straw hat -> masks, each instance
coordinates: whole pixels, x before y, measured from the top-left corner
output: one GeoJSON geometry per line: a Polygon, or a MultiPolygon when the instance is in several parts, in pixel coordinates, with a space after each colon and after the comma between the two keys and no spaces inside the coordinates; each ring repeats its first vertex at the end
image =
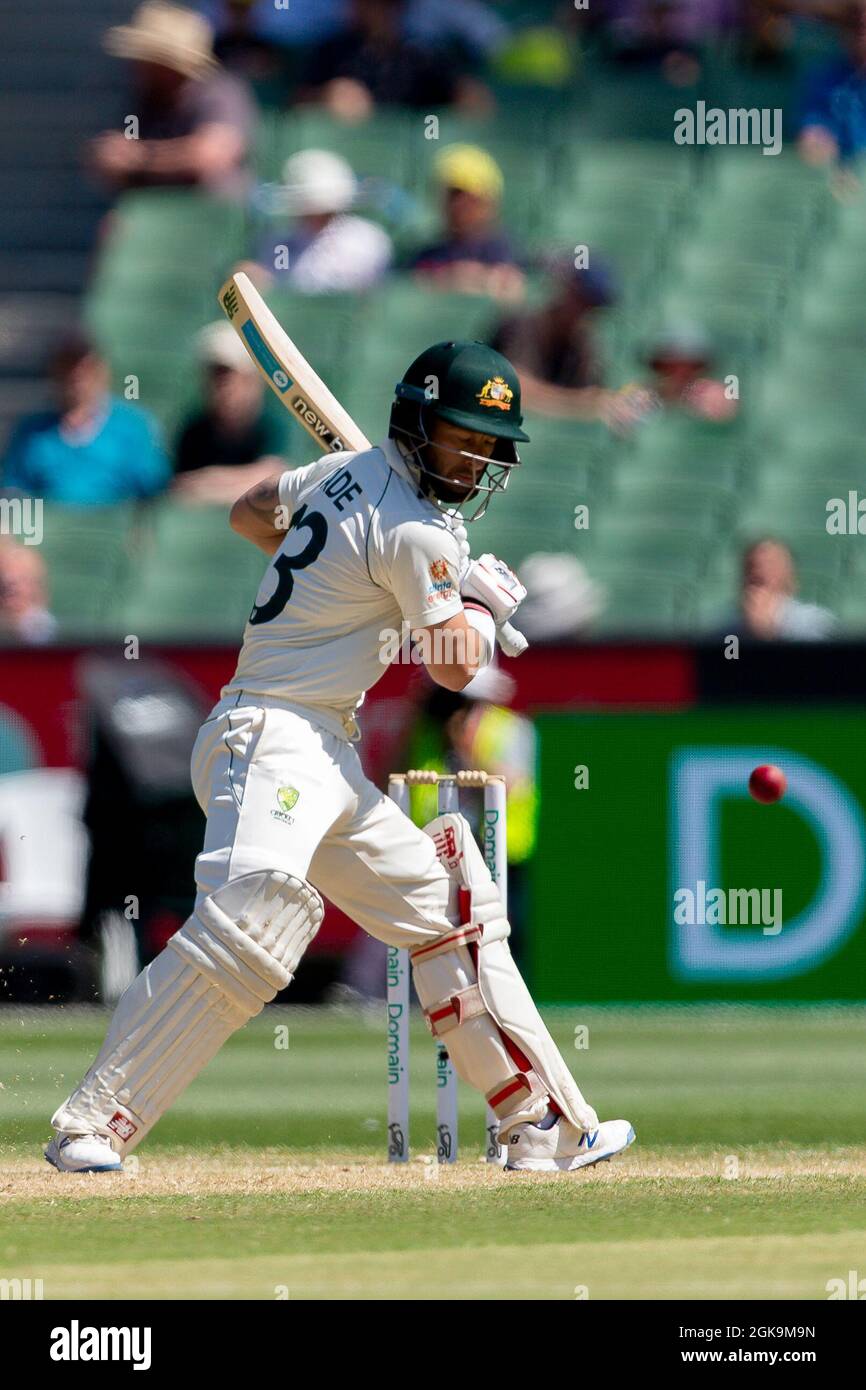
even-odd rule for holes
{"type": "Polygon", "coordinates": [[[103,45],[109,53],[122,58],[157,63],[191,78],[201,78],[216,70],[218,65],[213,53],[213,34],[210,26],[202,16],[191,10],[162,0],[145,0],[135,12],[130,23],[110,28],[104,36],[103,45]]]}

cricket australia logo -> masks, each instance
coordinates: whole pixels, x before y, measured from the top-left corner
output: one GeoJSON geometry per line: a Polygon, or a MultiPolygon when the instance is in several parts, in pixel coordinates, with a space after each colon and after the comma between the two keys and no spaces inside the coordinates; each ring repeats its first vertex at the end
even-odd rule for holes
{"type": "Polygon", "coordinates": [[[483,407],[496,408],[506,411],[510,410],[514,393],[503,377],[498,376],[487,380],[476,398],[483,407]]]}
{"type": "Polygon", "coordinates": [[[284,786],[277,789],[276,796],[280,810],[271,810],[271,817],[289,825],[294,824],[294,818],[289,813],[297,803],[299,796],[299,791],[292,787],[284,786]]]}

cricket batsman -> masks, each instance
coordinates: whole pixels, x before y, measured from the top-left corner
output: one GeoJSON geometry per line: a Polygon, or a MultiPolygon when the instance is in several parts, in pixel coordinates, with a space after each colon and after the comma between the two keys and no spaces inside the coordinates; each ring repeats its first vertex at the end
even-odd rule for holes
{"type": "Polygon", "coordinates": [[[561,1057],[515,965],[508,946],[509,927],[496,886],[462,814],[439,815],[422,831],[364,775],[356,748],[358,707],[384,670],[383,641],[407,623],[434,681],[457,692],[493,659],[497,627],[512,618],[526,592],[508,566],[489,554],[470,560],[465,528],[505,489],[522,441],[519,379],[507,359],[479,342],[445,342],[420,354],[397,385],[387,440],[362,452],[340,452],[258,483],[232,506],[231,526],[271,557],[247,624],[235,674],[199,732],[192,755],[193,790],[207,818],[204,846],[196,862],[197,895],[192,915],[120,998],[103,1047],[81,1083],[56,1111],[46,1157],[60,1171],[115,1171],[229,1037],[287,986],[323,918],[322,892],[376,939],[410,951],[416,990],[432,1035],[444,1039],[458,1075],[482,1094],[496,1115],[510,1170],[571,1171],[615,1156],[634,1140],[627,1120],[599,1121],[561,1057]]]}

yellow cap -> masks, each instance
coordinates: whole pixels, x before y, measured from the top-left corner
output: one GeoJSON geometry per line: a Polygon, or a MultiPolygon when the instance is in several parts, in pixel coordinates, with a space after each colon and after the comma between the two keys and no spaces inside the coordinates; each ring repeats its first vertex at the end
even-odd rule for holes
{"type": "Polygon", "coordinates": [[[454,144],[443,149],[437,157],[435,164],[436,176],[441,184],[496,201],[501,198],[504,182],[501,169],[492,156],[480,147],[468,144],[454,144]]]}

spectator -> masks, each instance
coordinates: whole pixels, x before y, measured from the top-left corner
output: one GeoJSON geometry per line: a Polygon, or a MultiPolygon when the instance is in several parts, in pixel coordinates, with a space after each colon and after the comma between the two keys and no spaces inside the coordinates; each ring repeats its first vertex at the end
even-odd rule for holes
{"type": "MultiPolygon", "coordinates": [[[[268,32],[260,22],[256,0],[224,0],[208,17],[215,31],[214,55],[226,69],[250,84],[258,98],[280,106],[284,104],[289,92],[291,63],[285,45],[268,32]]],[[[291,35],[291,19],[289,10],[275,8],[272,2],[268,8],[273,16],[282,22],[284,34],[291,35]]]]}
{"type": "Polygon", "coordinates": [[[138,101],[135,109],[139,124],[136,139],[116,130],[102,133],[90,145],[90,159],[95,170],[115,188],[163,185],[198,186],[227,195],[242,196],[248,184],[246,163],[255,121],[255,107],[245,84],[221,68],[213,54],[212,30],[203,18],[192,11],[161,0],[143,0],[129,24],[109,28],[103,42],[110,53],[133,62],[138,101]]]}
{"type": "Polygon", "coordinates": [[[502,321],[493,334],[491,345],[510,359],[519,373],[525,408],[547,415],[586,420],[600,420],[616,429],[626,428],[649,403],[648,393],[631,388],[619,392],[603,387],[603,368],[596,334],[595,317],[598,310],[614,303],[617,295],[607,267],[597,262],[592,268],[575,269],[571,262],[556,268],[557,285],[551,297],[540,308],[517,314],[502,321]]]}
{"type": "Polygon", "coordinates": [[[507,300],[520,299],[524,290],[524,276],[511,241],[498,225],[504,182],[500,167],[487,152],[473,145],[457,144],[445,148],[436,158],[435,173],[442,201],[443,234],[441,239],[417,252],[410,263],[416,273],[438,288],[490,295],[507,300]]]}
{"type": "Polygon", "coordinates": [[[435,49],[445,43],[459,45],[471,61],[480,64],[496,56],[509,38],[509,24],[491,5],[478,0],[409,0],[406,12],[405,32],[408,38],[423,48],[435,49]]]}
{"type": "Polygon", "coordinates": [[[318,293],[365,290],[382,278],[391,263],[393,252],[389,235],[376,224],[350,212],[356,193],[356,179],[348,162],[338,155],[324,150],[307,150],[291,156],[284,165],[283,178],[287,206],[297,219],[292,233],[277,240],[273,238],[260,248],[259,261],[253,269],[254,278],[261,279],[275,275],[291,287],[306,293],[318,293]]]}
{"type": "Polygon", "coordinates": [[[50,642],[56,636],[57,622],[48,609],[44,560],[35,547],[26,545],[7,537],[0,537],[0,637],[13,637],[26,643],[39,644],[50,642]]]}
{"type": "Polygon", "coordinates": [[[835,635],[836,621],[829,611],[817,605],[802,602],[793,597],[797,587],[795,564],[791,551],[783,542],[765,536],[748,546],[743,554],[739,617],[735,618],[727,631],[738,632],[743,636],[765,640],[805,640],[824,639],[835,635]]]}
{"type": "Polygon", "coordinates": [[[286,468],[279,455],[284,445],[284,435],[264,409],[264,386],[258,371],[229,323],[218,321],[204,329],[198,337],[199,355],[204,377],[204,408],[184,425],[177,443],[173,492],[187,502],[229,504],[262,479],[286,468]]]}
{"type": "Polygon", "coordinates": [[[342,32],[314,47],[299,100],[320,103],[337,117],[352,122],[366,119],[377,105],[404,106],[428,112],[438,107],[456,106],[477,111],[488,103],[488,93],[462,69],[461,48],[453,43],[438,51],[420,47],[405,37],[406,0],[351,0],[349,26],[342,32]]]}
{"type": "MultiPolygon", "coordinates": [[[[288,8],[277,8],[273,0],[200,0],[197,8],[208,17],[216,32],[218,54],[222,42],[241,32],[269,45],[300,48],[324,41],[345,32],[351,14],[351,0],[291,0],[288,8]],[[244,12],[243,25],[239,25],[240,12],[244,12]]],[[[408,0],[402,30],[405,38],[422,49],[440,49],[443,44],[459,44],[472,60],[480,62],[495,54],[508,37],[509,29],[506,21],[482,0],[408,0]]]]}
{"type": "Polygon", "coordinates": [[[718,39],[742,20],[740,0],[609,0],[604,19],[614,53],[620,61],[647,64],[662,62],[669,80],[679,83],[694,79],[700,71],[695,61],[706,44],[718,39]]]}
{"type": "Polygon", "coordinates": [[[648,385],[658,405],[683,411],[699,419],[710,422],[727,423],[737,417],[739,401],[728,396],[724,382],[709,375],[714,363],[714,353],[709,338],[696,326],[679,323],[659,335],[647,353],[647,363],[652,374],[648,385]]]}
{"type": "Polygon", "coordinates": [[[12,434],[2,469],[2,486],[45,499],[71,504],[102,505],[154,495],[166,486],[170,473],[154,422],[145,410],[110,395],[108,366],[90,341],[78,334],[62,342],[52,357],[50,370],[57,399],[57,408],[24,418],[12,434]]]}
{"type": "Polygon", "coordinates": [[[806,85],[798,147],[803,160],[811,165],[848,164],[866,149],[866,4],[856,3],[847,4],[839,18],[839,26],[845,39],[847,54],[822,67],[812,74],[806,85]]]}
{"type": "Polygon", "coordinates": [[[307,48],[339,33],[346,27],[347,0],[289,0],[288,4],[283,0],[283,7],[278,7],[273,0],[198,0],[196,7],[208,20],[217,35],[217,48],[224,38],[232,33],[236,25],[236,11],[242,7],[249,10],[249,18],[245,26],[248,33],[271,45],[278,45],[288,48],[307,48]]]}

